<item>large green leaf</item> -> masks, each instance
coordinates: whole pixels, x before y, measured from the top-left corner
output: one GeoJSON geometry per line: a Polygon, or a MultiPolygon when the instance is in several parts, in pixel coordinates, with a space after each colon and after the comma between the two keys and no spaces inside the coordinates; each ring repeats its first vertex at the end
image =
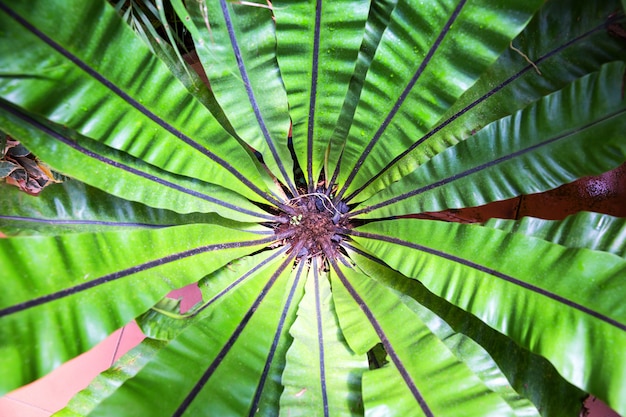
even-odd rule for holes
{"type": "Polygon", "coordinates": [[[391,162],[352,194],[357,201],[361,201],[390,183],[399,179],[444,149],[472,135],[490,123],[517,111],[551,92],[559,90],[583,75],[598,70],[602,64],[618,59],[626,59],[626,52],[621,41],[610,33],[612,27],[624,21],[623,14],[615,13],[618,1],[582,2],[571,0],[548,0],[524,30],[469,90],[441,117],[436,126],[406,149],[391,162]],[[381,177],[377,185],[368,186],[381,177]],[[526,58],[534,60],[529,63],[526,58]]]}
{"type": "Polygon", "coordinates": [[[291,159],[287,143],[290,124],[285,88],[281,80],[275,56],[276,48],[276,38],[271,13],[265,4],[247,3],[235,3],[224,0],[213,0],[208,2],[190,3],[187,10],[195,28],[190,28],[195,35],[196,49],[203,65],[213,92],[237,134],[252,147],[263,155],[263,159],[268,168],[288,186],[293,194],[297,194],[294,183],[291,159]]]}
{"type": "Polygon", "coordinates": [[[530,350],[547,357],[567,380],[603,399],[620,413],[626,411],[624,386],[621,382],[625,379],[626,309],[623,301],[626,285],[622,278],[626,262],[620,257],[603,252],[569,248],[543,241],[480,226],[455,224],[434,221],[398,220],[368,224],[351,233],[357,242],[406,276],[419,279],[429,290],[468,311],[530,350]]]}
{"type": "Polygon", "coordinates": [[[111,147],[141,158],[146,162],[171,172],[216,183],[254,199],[264,201],[276,201],[261,187],[264,183],[250,156],[200,103],[189,94],[185,88],[120,19],[112,7],[103,1],[87,2],[73,0],[65,1],[15,2],[9,6],[0,2],[0,24],[3,28],[0,55],[13,57],[5,62],[2,72],[11,77],[0,77],[0,96],[30,112],[43,116],[58,124],[70,127],[83,135],[102,142],[111,147]],[[63,25],[48,17],[51,10],[64,15],[66,20],[63,25]]]}
{"type": "Polygon", "coordinates": [[[554,221],[528,217],[517,220],[493,219],[486,222],[485,226],[500,229],[512,233],[518,233],[539,238],[569,247],[590,249],[608,252],[626,258],[626,220],[604,214],[588,212],[582,212],[571,216],[561,221],[554,221]]]}
{"type": "Polygon", "coordinates": [[[533,415],[538,408],[543,416],[571,417],[579,412],[581,403],[586,394],[563,379],[546,359],[526,350],[504,335],[494,330],[472,315],[430,292],[418,281],[410,279],[386,266],[383,261],[351,245],[345,245],[351,258],[366,274],[387,286],[402,294],[401,300],[419,315],[432,332],[442,339],[455,355],[465,362],[491,389],[499,393],[512,407],[517,415],[533,415]],[[536,409],[528,405],[528,400],[519,396],[517,392],[531,400],[536,409]],[[449,326],[453,328],[455,332],[450,331],[449,326]],[[472,339],[480,344],[473,343],[472,339]]]}
{"type": "Polygon", "coordinates": [[[289,112],[293,125],[293,146],[308,185],[309,193],[315,190],[318,176],[323,166],[326,150],[331,136],[335,128],[355,65],[358,49],[363,38],[364,27],[370,2],[361,0],[346,0],[327,2],[308,0],[299,1],[273,1],[277,32],[277,53],[282,77],[289,95],[289,112]]]}
{"type": "Polygon", "coordinates": [[[80,179],[87,183],[117,196],[133,201],[139,201],[149,206],[167,209],[181,213],[200,212],[217,212],[223,216],[238,220],[253,221],[262,218],[269,220],[273,218],[240,195],[222,187],[195,179],[172,174],[122,152],[84,137],[76,135],[55,125],[38,120],[31,115],[25,114],[0,100],[0,120],[7,131],[20,140],[31,149],[37,149],[40,157],[50,161],[50,165],[58,171],[80,179]]]}
{"type": "Polygon", "coordinates": [[[626,102],[621,94],[625,65],[619,62],[605,65],[600,72],[591,74],[576,81],[565,89],[550,95],[524,110],[490,125],[474,136],[442,152],[412,173],[370,198],[350,214],[365,218],[387,217],[395,215],[481,205],[489,202],[550,189],[586,175],[598,174],[618,166],[626,159],[626,142],[623,137],[626,126],[626,102]]]}
{"type": "MultiPolygon", "coordinates": [[[[277,375],[283,370],[278,363],[285,359],[275,353],[285,348],[289,338],[287,330],[295,318],[296,304],[301,294],[303,265],[291,272],[287,267],[294,260],[292,256],[280,260],[279,266],[273,261],[274,268],[256,271],[217,303],[210,306],[206,311],[207,317],[193,324],[180,334],[133,378],[98,406],[91,415],[96,416],[130,415],[171,416],[194,415],[238,415],[247,414],[276,415],[277,397],[268,403],[263,400],[264,395],[276,393],[277,375]],[[168,385],[162,383],[162,375],[168,375],[168,385]]],[[[221,272],[234,279],[242,273],[225,269],[221,272]]]]}
{"type": "Polygon", "coordinates": [[[499,395],[492,391],[460,360],[445,345],[410,308],[401,302],[399,296],[357,270],[338,265],[335,261],[331,261],[333,268],[333,291],[339,322],[349,345],[357,352],[363,352],[372,348],[376,342],[381,342],[389,358],[389,363],[382,368],[365,372],[363,376],[363,398],[366,415],[371,416],[413,415],[418,416],[452,415],[477,416],[511,416],[516,415],[510,407],[499,395]]]}
{"type": "MultiPolygon", "coordinates": [[[[224,268],[202,279],[199,283],[205,301],[200,303],[184,314],[180,314],[179,301],[165,298],[136,320],[148,338],[114,364],[112,368],[100,375],[84,390],[71,400],[67,407],[54,416],[85,416],[94,409],[106,398],[112,395],[125,382],[143,369],[168,342],[174,339],[187,327],[214,314],[216,304],[222,301],[225,296],[230,296],[236,288],[263,270],[274,265],[284,255],[286,248],[275,251],[268,251],[233,261],[224,268]],[[148,339],[152,337],[160,340],[148,339]]],[[[282,344],[277,349],[276,358],[282,358],[287,348],[284,338],[282,344]]],[[[279,383],[279,376],[273,373],[273,387],[279,383]]],[[[273,403],[278,403],[278,393],[274,393],[273,403]]],[[[271,391],[266,385],[266,391],[271,391]]],[[[155,390],[163,389],[157,386],[155,390]]],[[[143,401],[140,397],[136,401],[143,401]]],[[[263,274],[268,275],[267,270],[263,274]]]]}
{"type": "Polygon", "coordinates": [[[165,297],[135,320],[146,336],[157,339],[170,341],[189,325],[206,317],[210,312],[214,304],[220,301],[234,289],[243,283],[253,275],[275,263],[277,259],[284,255],[288,248],[284,247],[274,251],[264,251],[252,256],[233,260],[227,264],[225,268],[203,278],[198,284],[203,300],[184,313],[180,313],[180,301],[165,297]]]}
{"type": "MultiPolygon", "coordinates": [[[[156,55],[165,63],[173,74],[184,84],[188,91],[204,105],[228,131],[234,134],[233,129],[216,100],[208,85],[206,85],[202,78],[182,55],[181,47],[184,42],[175,32],[177,28],[170,25],[166,11],[167,5],[161,0],[155,0],[155,4],[145,0],[138,3],[134,0],[129,5],[124,1],[116,1],[115,9],[151,50],[156,55]],[[167,37],[167,42],[161,35],[164,30],[167,37]]],[[[187,52],[187,57],[193,57],[193,53],[187,52]]]]}
{"type": "Polygon", "coordinates": [[[274,233],[269,229],[255,223],[239,223],[215,214],[191,213],[183,215],[168,210],[156,209],[134,202],[118,198],[75,180],[69,180],[62,183],[49,185],[37,196],[31,196],[12,186],[0,184],[0,227],[6,235],[43,234],[57,234],[71,232],[102,231],[129,228],[152,228],[194,223],[210,223],[232,228],[268,234],[274,233]]]}
{"type": "Polygon", "coordinates": [[[365,83],[343,153],[338,181],[342,187],[337,197],[356,188],[374,175],[392,159],[425,133],[499,55],[516,35],[520,32],[540,3],[536,1],[508,2],[506,9],[498,1],[449,1],[422,3],[415,1],[400,2],[395,9],[366,76],[365,83]]]}
{"type": "MultiPolygon", "coordinates": [[[[334,130],[330,140],[329,149],[330,153],[340,154],[344,146],[359,100],[362,91],[365,78],[385,30],[389,24],[391,14],[397,3],[397,0],[372,1],[366,24],[365,32],[347,94],[342,107],[334,130]]],[[[338,174],[337,168],[333,173],[328,165],[328,158],[325,158],[325,168],[328,185],[332,184],[338,174]]]]}
{"type": "Polygon", "coordinates": [[[85,351],[144,311],[170,291],[193,282],[232,259],[252,251],[274,240],[274,236],[262,238],[255,234],[212,225],[199,224],[148,230],[129,230],[100,233],[67,234],[62,236],[24,237],[0,240],[0,263],[5,289],[0,296],[0,389],[5,392],[46,374],[63,362],[85,351]]]}
{"type": "Polygon", "coordinates": [[[490,123],[525,107],[543,96],[560,89],[584,75],[598,70],[605,63],[626,58],[623,43],[608,33],[607,26],[625,22],[623,14],[616,14],[617,1],[608,1],[583,3],[573,0],[548,0],[524,30],[501,55],[498,60],[480,79],[442,118],[442,122],[451,119],[436,135],[462,139],[490,123]]]}
{"type": "Polygon", "coordinates": [[[330,284],[326,273],[320,270],[317,260],[313,260],[305,286],[306,291],[300,303],[296,320],[290,330],[293,342],[287,353],[285,370],[282,376],[283,391],[280,401],[281,414],[293,416],[311,416],[315,415],[332,416],[357,416],[362,414],[361,391],[361,374],[368,369],[367,356],[355,354],[347,345],[340,331],[333,305],[330,284]]]}

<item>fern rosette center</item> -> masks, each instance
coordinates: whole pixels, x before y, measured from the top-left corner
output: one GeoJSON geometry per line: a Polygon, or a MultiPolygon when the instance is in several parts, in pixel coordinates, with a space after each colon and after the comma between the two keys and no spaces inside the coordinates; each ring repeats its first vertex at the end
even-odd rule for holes
{"type": "Polygon", "coordinates": [[[350,225],[345,215],[348,208],[346,204],[342,202],[335,205],[325,193],[312,193],[299,196],[290,200],[290,205],[293,209],[293,213],[284,215],[284,223],[276,229],[277,233],[291,232],[287,241],[297,253],[298,257],[310,257],[323,254],[327,257],[335,257],[339,249],[339,245],[343,239],[342,232],[350,225]]]}

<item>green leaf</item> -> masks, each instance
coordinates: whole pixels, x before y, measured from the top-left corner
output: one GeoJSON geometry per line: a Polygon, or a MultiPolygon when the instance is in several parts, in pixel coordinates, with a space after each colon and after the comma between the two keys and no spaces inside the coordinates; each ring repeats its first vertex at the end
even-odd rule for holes
{"type": "Polygon", "coordinates": [[[100,403],[109,396],[127,380],[135,376],[158,352],[158,351],[166,346],[168,342],[146,338],[138,345],[132,349],[115,362],[113,366],[96,377],[86,388],[75,395],[69,402],[66,407],[53,414],[54,417],[82,417],[87,415],[100,403]]]}
{"type": "Polygon", "coordinates": [[[563,379],[546,359],[523,349],[509,338],[489,327],[474,316],[436,296],[429,291],[418,281],[410,279],[386,266],[381,260],[355,247],[345,245],[351,258],[367,275],[398,292],[403,303],[413,310],[459,359],[464,361],[491,389],[499,393],[511,406],[518,415],[534,415],[538,408],[543,416],[568,417],[579,413],[582,402],[586,394],[563,379]],[[529,404],[525,397],[532,401],[536,408],[529,404]]]}
{"type": "Polygon", "coordinates": [[[143,161],[84,137],[76,135],[57,126],[39,120],[0,101],[0,120],[8,131],[32,148],[38,150],[38,155],[47,161],[57,170],[117,196],[133,201],[140,201],[149,206],[176,211],[180,213],[201,212],[214,212],[237,220],[252,221],[262,218],[271,219],[265,212],[238,194],[219,186],[194,179],[171,174],[143,161]]]}
{"type": "Polygon", "coordinates": [[[399,179],[446,148],[469,137],[490,123],[518,111],[549,93],[561,89],[583,75],[598,70],[602,64],[616,60],[626,60],[626,54],[622,42],[609,34],[610,28],[625,20],[623,14],[616,14],[617,1],[583,2],[568,0],[548,0],[520,34],[480,78],[441,118],[435,127],[406,149],[389,164],[366,182],[360,189],[368,188],[355,197],[356,201],[361,201],[390,183],[399,179]],[[378,184],[369,186],[380,177],[378,184]]]}
{"type": "MultiPolygon", "coordinates": [[[[227,131],[234,135],[235,134],[233,129],[216,100],[213,94],[202,78],[184,58],[180,56],[180,52],[174,47],[159,36],[154,28],[149,35],[141,35],[142,39],[150,46],[156,56],[164,62],[172,73],[179,79],[191,94],[203,104],[227,131]]],[[[157,5],[159,14],[163,12],[163,5],[157,5]]],[[[189,52],[185,57],[194,57],[193,52],[189,52]]],[[[133,26],[137,32],[140,22],[133,26]]],[[[163,27],[168,30],[166,20],[163,27]]],[[[149,0],[144,3],[150,4],[149,0]]],[[[162,0],[157,1],[162,4],[162,0]]]]}
{"type": "Polygon", "coordinates": [[[172,340],[189,325],[193,322],[194,316],[181,313],[180,308],[181,300],[164,297],[143,314],[135,319],[142,332],[148,337],[157,340],[168,341],[172,340]]]}
{"type": "Polygon", "coordinates": [[[252,251],[275,239],[213,225],[189,225],[161,229],[71,234],[61,236],[25,237],[0,239],[0,266],[6,288],[0,296],[0,391],[6,392],[46,374],[63,362],[87,350],[144,311],[170,291],[196,281],[212,270],[220,267],[232,259],[252,251]]]}
{"type": "Polygon", "coordinates": [[[499,2],[488,0],[473,2],[448,0],[444,2],[420,4],[416,1],[399,3],[392,14],[390,23],[384,33],[366,77],[364,87],[344,149],[338,183],[343,185],[336,198],[341,198],[344,192],[351,192],[374,175],[398,154],[430,129],[448,108],[470,87],[522,29],[541,2],[537,1],[508,2],[505,10],[499,2]],[[375,146],[382,142],[385,146],[375,146]]]}
{"type": "MultiPolygon", "coordinates": [[[[19,2],[1,6],[0,24],[3,28],[0,55],[8,58],[3,71],[13,77],[0,77],[0,96],[28,111],[75,130],[81,134],[142,159],[146,162],[173,173],[217,183],[258,201],[276,201],[259,187],[265,183],[250,156],[200,103],[188,94],[186,89],[121,20],[112,7],[103,1],[87,2],[73,0],[60,1],[19,2]],[[51,10],[67,17],[63,25],[49,18],[51,10]]],[[[40,149],[31,148],[38,155],[40,149]]]]}
{"type": "Polygon", "coordinates": [[[481,205],[489,202],[551,189],[585,175],[598,174],[619,166],[626,158],[626,145],[622,133],[626,128],[626,102],[620,94],[625,66],[620,62],[604,65],[599,73],[594,73],[580,79],[563,90],[548,96],[524,110],[490,125],[474,136],[442,152],[410,174],[372,197],[350,214],[364,218],[372,218],[481,205]],[[603,138],[599,144],[597,137],[603,138]]]}
{"type": "Polygon", "coordinates": [[[406,276],[418,279],[432,292],[471,313],[531,351],[546,357],[568,381],[606,401],[613,408],[622,413],[626,410],[624,385],[619,382],[625,379],[626,309],[623,301],[626,291],[623,275],[626,263],[622,258],[611,254],[583,249],[573,249],[543,241],[479,226],[419,220],[399,220],[371,223],[351,233],[358,243],[406,276]],[[429,236],[426,242],[419,236],[429,236]]]}
{"type": "Polygon", "coordinates": [[[58,234],[71,232],[104,231],[133,228],[154,228],[195,223],[210,223],[234,229],[244,230],[261,234],[272,234],[272,231],[260,225],[251,223],[239,223],[213,214],[191,213],[183,215],[168,210],[156,209],[137,203],[112,196],[76,180],[69,180],[62,183],[49,185],[36,197],[27,194],[12,186],[0,184],[0,192],[3,196],[0,200],[0,230],[9,235],[31,235],[58,234]]]}
{"type": "Polygon", "coordinates": [[[272,1],[276,21],[277,55],[282,77],[289,95],[289,112],[293,125],[293,146],[302,170],[305,174],[309,192],[315,191],[319,174],[322,169],[329,140],[337,124],[338,117],[354,70],[358,51],[363,37],[365,21],[370,5],[370,1],[356,0],[345,0],[329,2],[303,0],[299,1],[272,1]]]}
{"type": "Polygon", "coordinates": [[[247,257],[236,259],[228,263],[224,269],[218,270],[199,281],[198,286],[202,294],[203,301],[197,304],[184,314],[180,312],[180,301],[165,297],[135,320],[146,336],[167,341],[173,340],[180,332],[193,323],[210,315],[211,308],[225,296],[244,282],[252,275],[272,264],[279,257],[285,254],[287,248],[283,247],[279,250],[273,251],[266,251],[247,257]]]}
{"type": "MultiPolygon", "coordinates": [[[[351,80],[348,88],[348,92],[342,107],[329,144],[331,154],[339,154],[341,149],[343,149],[363,88],[365,78],[385,30],[389,24],[391,15],[397,3],[397,0],[382,0],[371,3],[368,17],[366,21],[364,37],[359,51],[357,60],[351,80]]],[[[330,179],[335,166],[325,167],[326,173],[326,178],[330,179]]]]}
{"type": "Polygon", "coordinates": [[[626,258],[626,220],[600,213],[582,212],[568,217],[561,221],[552,221],[529,217],[516,220],[492,219],[485,223],[485,226],[499,229],[512,233],[517,233],[538,238],[569,247],[578,248],[584,248],[611,253],[626,258]]]}
{"type": "Polygon", "coordinates": [[[372,348],[374,338],[381,342],[389,357],[389,363],[381,368],[365,372],[363,376],[363,398],[366,415],[396,416],[417,415],[433,416],[437,415],[494,416],[516,415],[503,399],[484,385],[480,380],[464,363],[454,356],[442,341],[428,329],[425,323],[400,300],[397,293],[393,292],[356,270],[338,265],[335,261],[331,261],[335,274],[331,274],[334,296],[341,327],[348,342],[357,352],[372,348]]]}
{"type": "Polygon", "coordinates": [[[287,98],[276,61],[276,37],[271,12],[264,3],[258,4],[251,2],[233,3],[225,0],[189,4],[188,12],[194,26],[196,48],[216,98],[239,137],[263,155],[263,159],[268,168],[288,186],[293,194],[297,196],[290,164],[291,158],[287,144],[290,122],[287,111],[288,107],[287,98]]]}
{"type": "Polygon", "coordinates": [[[310,416],[315,414],[314,409],[320,416],[362,415],[361,390],[360,380],[362,372],[368,369],[367,356],[355,354],[346,343],[339,328],[333,305],[332,296],[327,274],[320,270],[318,263],[314,257],[305,286],[305,294],[300,302],[296,320],[289,331],[294,340],[287,353],[285,370],[282,375],[283,392],[280,399],[281,414],[293,416],[310,416]]]}
{"type": "Polygon", "coordinates": [[[608,34],[607,26],[624,21],[624,14],[615,14],[618,1],[582,2],[567,0],[548,0],[524,30],[503,53],[498,60],[462,98],[441,119],[455,118],[450,125],[446,125],[437,135],[452,136],[460,139],[496,120],[518,111],[547,94],[561,89],[585,74],[598,71],[602,65],[612,61],[626,59],[626,53],[621,42],[608,34]],[[471,105],[471,111],[462,110],[471,105]]]}
{"type": "MultiPolygon", "coordinates": [[[[256,271],[218,303],[210,306],[208,317],[193,324],[180,334],[132,379],[128,381],[94,410],[92,416],[130,415],[179,416],[185,413],[192,415],[235,415],[259,413],[263,415],[277,415],[277,398],[267,406],[262,397],[267,391],[274,391],[280,374],[282,357],[277,354],[280,349],[285,349],[289,338],[287,330],[294,319],[297,301],[301,295],[303,265],[291,272],[287,267],[294,261],[292,256],[280,260],[280,266],[268,270],[256,271]],[[167,384],[163,379],[166,374],[167,384]]],[[[233,277],[237,275],[225,268],[223,272],[233,277]]]]}

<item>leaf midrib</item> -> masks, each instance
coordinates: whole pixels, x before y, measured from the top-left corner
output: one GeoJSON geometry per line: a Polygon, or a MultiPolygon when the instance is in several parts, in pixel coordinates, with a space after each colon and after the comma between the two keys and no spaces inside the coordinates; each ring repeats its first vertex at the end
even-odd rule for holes
{"type": "Polygon", "coordinates": [[[156,259],[118,271],[113,272],[87,282],[76,285],[57,291],[53,293],[38,297],[1,309],[0,310],[0,318],[21,312],[29,309],[92,289],[101,285],[121,279],[132,275],[144,271],[189,257],[212,251],[230,249],[254,246],[272,242],[281,239],[281,235],[274,235],[263,239],[206,245],[161,257],[156,259]]]}
{"type": "Polygon", "coordinates": [[[227,30],[231,44],[237,63],[238,68],[249,100],[255,116],[264,137],[266,143],[281,173],[285,182],[294,196],[298,195],[297,189],[291,180],[279,155],[260,110],[247,70],[243,61],[243,57],[237,40],[232,20],[226,0],[220,0],[220,5],[225,21],[227,30]]]}
{"type": "Polygon", "coordinates": [[[164,186],[204,200],[223,207],[245,214],[271,221],[276,221],[276,217],[271,215],[266,215],[261,213],[257,213],[227,202],[176,184],[152,175],[148,174],[137,169],[105,157],[81,146],[77,143],[64,136],[39,122],[32,117],[10,106],[4,101],[0,99],[0,108],[19,118],[34,128],[50,136],[84,155],[115,168],[120,169],[129,173],[159,184],[164,186]]]}
{"type": "Polygon", "coordinates": [[[353,217],[364,213],[368,213],[383,207],[394,204],[406,199],[445,185],[473,174],[495,166],[501,163],[506,162],[525,154],[552,144],[558,141],[579,133],[626,113],[626,108],[614,112],[599,119],[546,140],[542,142],[490,161],[459,173],[440,180],[428,185],[402,194],[349,213],[347,217],[353,217]]]}
{"type": "Polygon", "coordinates": [[[349,234],[353,236],[376,240],[398,245],[417,250],[476,270],[490,275],[496,278],[545,297],[586,314],[604,322],[620,330],[626,332],[626,325],[600,312],[594,310],[583,305],[552,292],[532,284],[523,281],[512,276],[449,253],[410,242],[398,238],[365,232],[361,232],[354,230],[349,230],[349,234]]]}
{"type": "Polygon", "coordinates": [[[17,13],[0,1],[0,9],[25,28],[88,74],[141,113],[171,134],[221,166],[225,169],[247,187],[267,201],[280,207],[283,204],[269,194],[263,191],[249,180],[228,162],[193,140],[147,108],[109,80],[92,67],[41,31],[17,13]]]}
{"type": "MultiPolygon", "coordinates": [[[[490,98],[529,71],[536,69],[533,65],[529,64],[518,72],[496,86],[450,117],[434,128],[414,143],[391,161],[382,169],[344,199],[347,202],[354,198],[391,168],[399,161],[405,157],[412,151],[427,140],[478,105],[490,98]]],[[[546,60],[552,57],[558,53],[597,32],[605,29],[607,24],[619,20],[624,17],[614,17],[552,50],[533,61],[536,66],[540,65],[546,60]]]]}

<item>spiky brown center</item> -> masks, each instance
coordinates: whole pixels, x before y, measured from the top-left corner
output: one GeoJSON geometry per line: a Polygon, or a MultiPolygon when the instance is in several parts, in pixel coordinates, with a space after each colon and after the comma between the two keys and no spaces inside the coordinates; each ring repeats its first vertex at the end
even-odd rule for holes
{"type": "Polygon", "coordinates": [[[342,231],[349,225],[345,216],[332,202],[326,195],[319,193],[315,193],[308,195],[300,196],[291,200],[290,205],[295,212],[284,216],[285,223],[279,227],[278,233],[288,231],[292,233],[287,242],[292,246],[292,250],[298,250],[297,257],[310,257],[320,255],[335,257],[343,238],[342,231]]]}

